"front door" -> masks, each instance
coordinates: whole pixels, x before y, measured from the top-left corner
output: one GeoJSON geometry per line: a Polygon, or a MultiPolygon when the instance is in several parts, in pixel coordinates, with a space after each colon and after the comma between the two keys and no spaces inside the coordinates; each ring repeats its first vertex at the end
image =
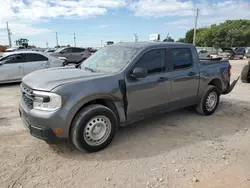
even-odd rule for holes
{"type": "Polygon", "coordinates": [[[23,58],[21,55],[17,55],[11,55],[7,57],[3,58],[2,59],[0,67],[0,82],[18,81],[19,81],[22,79],[23,75],[23,58]]]}
{"type": "Polygon", "coordinates": [[[128,120],[132,120],[143,117],[148,114],[154,113],[158,111],[167,107],[168,99],[170,88],[168,77],[169,73],[167,72],[166,63],[166,49],[154,49],[146,52],[140,57],[132,67],[129,72],[130,75],[133,72],[134,68],[145,68],[148,72],[148,77],[135,79],[127,75],[126,82],[126,88],[128,104],[127,109],[127,116],[128,120]]]}
{"type": "Polygon", "coordinates": [[[48,58],[40,54],[32,53],[26,53],[22,54],[25,56],[25,61],[23,65],[24,69],[24,75],[26,75],[34,71],[42,69],[49,68],[49,65],[48,58]]]}
{"type": "Polygon", "coordinates": [[[64,57],[67,59],[67,61],[71,63],[72,62],[74,62],[74,60],[72,56],[72,48],[64,48],[66,49],[62,50],[63,53],[59,56],[64,57]]]}
{"type": "Polygon", "coordinates": [[[199,85],[199,72],[198,67],[194,61],[196,61],[196,57],[192,57],[192,53],[190,48],[171,48],[173,49],[168,49],[169,51],[169,59],[171,63],[172,67],[170,73],[169,78],[171,81],[171,87],[169,103],[169,107],[171,108],[175,108],[182,107],[194,104],[196,101],[198,93],[199,85]]]}

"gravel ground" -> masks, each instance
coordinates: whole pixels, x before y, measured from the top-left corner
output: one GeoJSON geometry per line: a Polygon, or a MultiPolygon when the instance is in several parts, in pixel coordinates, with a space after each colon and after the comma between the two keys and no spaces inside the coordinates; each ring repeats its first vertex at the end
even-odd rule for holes
{"type": "MultiPolygon", "coordinates": [[[[214,115],[207,117],[201,116],[191,109],[185,109],[180,111],[158,116],[120,129],[112,143],[108,148],[100,152],[92,154],[78,152],[71,145],[61,144],[57,146],[49,146],[44,142],[29,135],[23,127],[17,111],[19,96],[19,84],[4,85],[0,87],[0,187],[22,188],[31,187],[42,188],[46,187],[61,188],[77,188],[81,187],[92,188],[112,187],[119,188],[171,187],[175,188],[184,187],[198,187],[202,188],[211,187],[250,187],[250,172],[246,167],[250,167],[250,151],[249,147],[250,137],[249,125],[250,115],[250,84],[243,84],[239,82],[231,94],[221,97],[221,101],[218,109],[214,115]]],[[[242,68],[248,60],[235,60],[231,62],[233,69],[233,78],[239,76],[242,68]]]]}

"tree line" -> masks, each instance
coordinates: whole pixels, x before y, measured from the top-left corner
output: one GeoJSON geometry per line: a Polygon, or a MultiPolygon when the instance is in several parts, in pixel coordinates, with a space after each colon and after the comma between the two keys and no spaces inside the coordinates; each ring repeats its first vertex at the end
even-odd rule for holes
{"type": "MultiPolygon", "coordinates": [[[[203,47],[212,47],[216,48],[231,47],[249,47],[250,45],[250,20],[228,20],[218,25],[214,24],[209,27],[200,28],[196,30],[196,46],[203,47]]],[[[194,29],[189,29],[186,33],[184,38],[181,38],[176,41],[177,42],[193,43],[193,37],[194,29]]],[[[167,42],[173,42],[174,40],[169,36],[168,36],[162,41],[167,42]]]]}

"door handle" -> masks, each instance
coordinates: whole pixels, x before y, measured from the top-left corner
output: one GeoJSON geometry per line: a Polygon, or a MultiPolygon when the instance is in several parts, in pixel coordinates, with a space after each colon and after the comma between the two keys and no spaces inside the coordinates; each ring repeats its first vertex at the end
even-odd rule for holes
{"type": "Polygon", "coordinates": [[[194,72],[190,72],[189,71],[188,76],[195,76],[197,74],[194,72]]]}
{"type": "Polygon", "coordinates": [[[159,77],[157,80],[157,82],[163,82],[168,80],[168,78],[166,77],[159,77]]]}

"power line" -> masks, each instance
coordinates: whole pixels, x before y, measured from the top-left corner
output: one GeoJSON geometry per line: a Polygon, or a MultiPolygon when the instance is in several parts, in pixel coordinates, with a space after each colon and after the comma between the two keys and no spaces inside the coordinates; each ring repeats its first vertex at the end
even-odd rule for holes
{"type": "Polygon", "coordinates": [[[199,10],[198,7],[196,11],[195,24],[193,38],[193,45],[195,45],[196,40],[196,36],[197,22],[199,14],[199,10]]]}
{"type": "Polygon", "coordinates": [[[56,45],[59,46],[58,41],[58,32],[56,32],[56,45]]]}
{"type": "Polygon", "coordinates": [[[9,27],[8,26],[8,22],[6,22],[7,30],[9,43],[9,47],[12,47],[11,37],[11,33],[9,27]]]}
{"type": "Polygon", "coordinates": [[[75,31],[74,34],[74,45],[76,48],[76,40],[75,31]]]}

